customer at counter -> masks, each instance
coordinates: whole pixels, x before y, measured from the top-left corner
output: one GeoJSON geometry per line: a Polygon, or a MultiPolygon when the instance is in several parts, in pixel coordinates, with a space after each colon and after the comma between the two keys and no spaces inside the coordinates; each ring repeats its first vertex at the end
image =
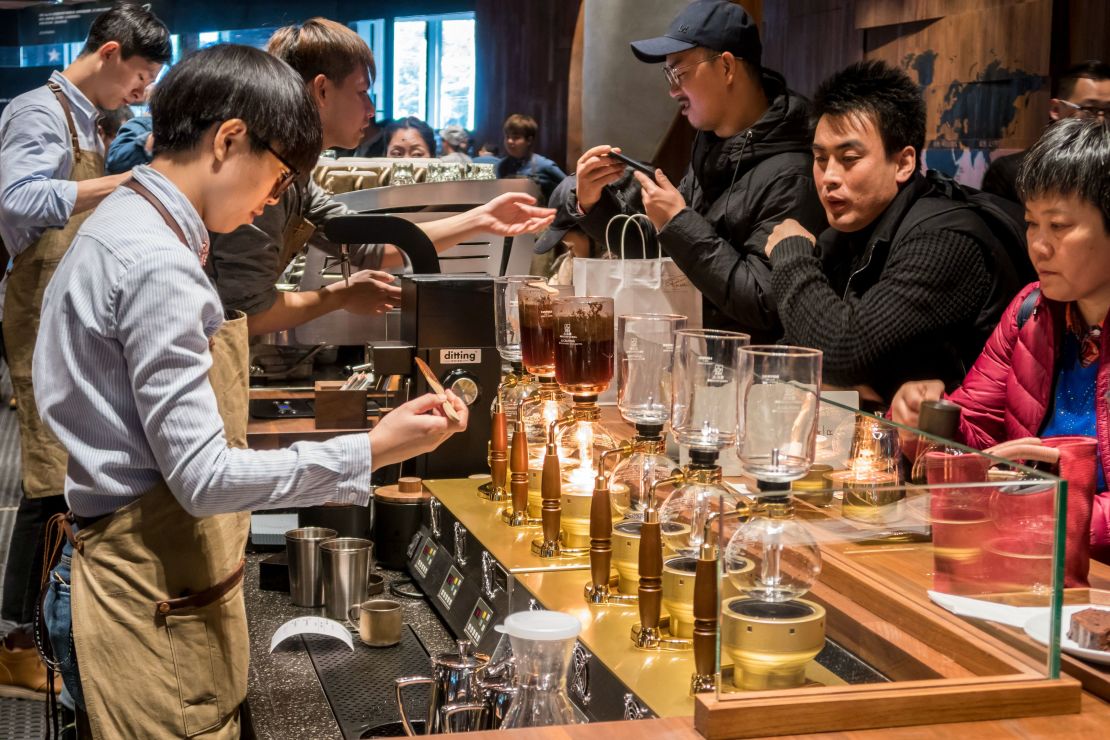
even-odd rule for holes
{"type": "Polygon", "coordinates": [[[250,510],[335,503],[367,505],[371,470],[432,449],[466,425],[467,408],[455,395],[426,395],[390,411],[372,431],[270,451],[246,450],[247,336],[245,317],[228,318],[203,270],[208,232],[227,232],[255,218],[317,160],[321,145],[320,117],[303,80],[273,56],[246,46],[220,45],[198,51],[172,68],[150,102],[156,139],[153,164],[136,168],[132,180],[109,196],[83,225],[47,289],[34,374],[44,419],[70,453],[66,490],[71,515],[53,520],[67,542],[52,574],[43,610],[53,656],[78,707],[86,710],[92,737],[239,737],[239,706],[245,697],[249,651],[241,581],[250,510]],[[442,411],[449,401],[460,419],[454,423],[442,411]]]}
{"type": "MultiPolygon", "coordinates": [[[[878,61],[855,63],[822,83],[813,102],[818,120],[813,140],[814,180],[830,226],[818,239],[798,221],[789,218],[775,228],[765,246],[773,268],[771,280],[787,342],[823,350],[823,373],[827,385],[858,388],[864,401],[885,407],[901,384],[915,378],[939,377],[949,389],[958,386],[1020,285],[1019,273],[1000,235],[966,202],[954,200],[919,172],[919,156],[925,141],[926,110],[919,87],[903,72],[878,61]]],[[[1014,240],[1020,226],[1013,220],[1014,240]]]]}
{"type": "Polygon", "coordinates": [[[391,121],[385,128],[384,134],[386,142],[386,156],[390,158],[432,158],[436,150],[434,133],[427,123],[416,117],[410,116],[391,121]]]}
{"type": "MultiPolygon", "coordinates": [[[[1110,64],[1097,60],[1090,60],[1066,69],[1055,83],[1055,95],[1050,102],[1049,111],[1050,122],[1070,117],[1091,118],[1110,115],[1110,64]]],[[[1027,152],[1021,151],[992,160],[983,180],[981,189],[1020,204],[1021,200],[1016,187],[1017,173],[1027,152]]]]}
{"type": "MultiPolygon", "coordinates": [[[[1110,380],[1110,348],[1105,324],[1110,310],[1110,119],[1091,120],[1067,119],[1051,125],[1024,158],[1016,184],[1025,202],[1029,255],[1041,280],[1024,288],[1012,301],[965,380],[948,399],[961,407],[959,441],[980,449],[1023,438],[1081,435],[1098,439],[1097,491],[1092,507],[1091,556],[1110,564],[1110,494],[1105,493],[1110,475],[1110,412],[1107,391],[1110,380]]],[[[897,391],[891,409],[894,420],[915,427],[922,401],[941,398],[946,384],[935,379],[907,383],[897,391]]]]}
{"type": "Polygon", "coordinates": [[[12,99],[0,116],[0,237],[15,260],[6,281],[4,329],[9,368],[19,414],[22,495],[16,515],[6,561],[1,618],[18,624],[0,644],[0,695],[46,696],[45,670],[32,644],[34,609],[40,588],[43,526],[54,513],[65,510],[62,494],[66,476],[66,452],[43,425],[36,407],[32,379],[32,357],[35,353],[43,291],[76,232],[93,208],[130,175],[104,176],[104,146],[96,124],[100,109],[114,109],[142,99],[144,89],[171,56],[169,31],[155,15],[135,4],[119,4],[95,17],[80,55],[61,72],[54,71],[45,85],[12,99]]]}
{"type": "Polygon", "coordinates": [[[704,324],[708,327],[738,329],[750,334],[753,342],[776,341],[782,334],[770,285],[770,267],[763,250],[770,231],[785,218],[793,217],[814,231],[825,227],[825,219],[813,185],[810,148],[811,135],[806,100],[788,89],[783,77],[760,66],[762,48],[756,24],[743,8],[726,0],[696,0],[673,20],[664,36],[631,44],[635,56],[643,62],[662,63],[672,98],[678,102],[681,112],[697,130],[689,166],[677,189],[660,170],[653,180],[636,173],[642,193],[642,209],[618,182],[626,166],[606,155],[615,147],[604,145],[588,149],[577,162],[577,188],[567,207],[586,232],[603,244],[608,221],[618,213],[645,212],[657,228],[662,248],[705,296],[704,324]]]}
{"type": "MultiPolygon", "coordinates": [[[[351,212],[329,196],[309,177],[309,167],[275,204],[267,205],[259,217],[228,234],[213,234],[207,271],[228,310],[240,310],[248,314],[248,330],[252,336],[286,330],[338,309],[364,314],[381,313],[399,302],[400,291],[389,274],[372,270],[358,270],[349,279],[312,292],[277,291],[274,283],[307,241],[336,256],[339,249],[319,233],[330,218],[351,212]]],[[[356,147],[376,110],[368,93],[375,71],[373,55],[363,39],[345,25],[316,17],[296,26],[279,28],[269,40],[268,51],[299,73],[317,106],[323,129],[323,147],[356,147]]],[[[524,193],[506,193],[484,205],[450,217],[418,224],[440,252],[484,232],[512,236],[539,230],[548,224],[554,212],[533,206],[535,199],[524,193]]],[[[382,268],[399,267],[404,263],[400,253],[393,247],[369,244],[351,251],[355,266],[382,268]]]]}
{"type": "Polygon", "coordinates": [[[531,179],[540,188],[545,200],[549,199],[554,189],[567,176],[554,161],[534,152],[535,141],[538,134],[538,124],[533,117],[521,114],[512,114],[503,123],[504,146],[507,155],[498,161],[496,168],[497,178],[524,177],[531,179]]]}
{"type": "Polygon", "coordinates": [[[455,162],[465,165],[471,164],[472,160],[467,153],[469,138],[467,131],[461,126],[457,124],[452,124],[445,127],[440,131],[441,147],[440,159],[447,162],[455,162]]]}

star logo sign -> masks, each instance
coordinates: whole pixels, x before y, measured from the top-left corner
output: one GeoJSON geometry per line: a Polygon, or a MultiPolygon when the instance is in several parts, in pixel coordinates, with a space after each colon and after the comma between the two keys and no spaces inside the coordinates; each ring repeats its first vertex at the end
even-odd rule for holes
{"type": "Polygon", "coordinates": [[[58,50],[54,48],[49,50],[47,56],[48,62],[54,63],[60,61],[61,56],[58,50]]]}

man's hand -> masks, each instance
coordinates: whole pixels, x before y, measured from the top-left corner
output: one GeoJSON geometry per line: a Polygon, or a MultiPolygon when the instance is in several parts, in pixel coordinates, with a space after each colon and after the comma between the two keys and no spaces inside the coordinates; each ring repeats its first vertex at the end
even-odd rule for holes
{"type": "Polygon", "coordinates": [[[920,409],[923,402],[942,399],[944,392],[944,383],[939,380],[923,380],[921,381],[911,381],[904,384],[898,389],[891,403],[891,414],[893,421],[913,428],[917,428],[920,409]]]}
{"type": "Polygon", "coordinates": [[[811,243],[811,245],[816,245],[816,238],[795,219],[786,219],[775,226],[768,238],[765,247],[765,254],[770,257],[774,248],[782,241],[788,238],[795,237],[802,237],[811,243]]]}
{"type": "Polygon", "coordinates": [[[361,315],[383,314],[401,303],[401,287],[392,285],[395,279],[391,274],[373,270],[362,270],[351,275],[349,287],[343,280],[332,284],[326,289],[339,292],[343,296],[342,308],[353,313],[361,315]]]}
{"type": "Polygon", "coordinates": [[[498,235],[511,237],[529,233],[535,233],[545,228],[551,224],[556,213],[555,209],[535,206],[535,198],[525,193],[505,193],[474,210],[480,215],[482,225],[484,230],[498,235]]]}
{"type": "Polygon", "coordinates": [[[646,214],[658,231],[662,230],[670,220],[686,207],[686,203],[682,195],[661,170],[657,168],[654,181],[642,173],[637,171],[634,175],[641,186],[644,206],[646,214]]]}
{"type": "Polygon", "coordinates": [[[468,418],[468,407],[455,394],[448,390],[445,395],[427,394],[406,403],[385,414],[369,434],[372,458],[372,466],[375,470],[433,450],[454,433],[465,430],[468,418]],[[459,417],[460,422],[453,422],[443,413],[442,404],[449,401],[459,417]]]}
{"type": "Polygon", "coordinates": [[[626,164],[606,156],[611,151],[620,151],[620,149],[605,145],[600,145],[587,150],[578,160],[576,166],[576,191],[579,208],[587,214],[599,200],[604,186],[616,181],[623,175],[626,164]]]}

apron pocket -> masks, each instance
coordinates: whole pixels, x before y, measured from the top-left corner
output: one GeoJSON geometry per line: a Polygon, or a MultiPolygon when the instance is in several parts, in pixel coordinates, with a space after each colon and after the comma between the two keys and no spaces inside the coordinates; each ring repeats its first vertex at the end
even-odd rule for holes
{"type": "Polygon", "coordinates": [[[197,613],[167,615],[165,619],[171,647],[181,703],[182,716],[186,736],[191,736],[217,726],[221,720],[215,677],[206,610],[197,613]]]}

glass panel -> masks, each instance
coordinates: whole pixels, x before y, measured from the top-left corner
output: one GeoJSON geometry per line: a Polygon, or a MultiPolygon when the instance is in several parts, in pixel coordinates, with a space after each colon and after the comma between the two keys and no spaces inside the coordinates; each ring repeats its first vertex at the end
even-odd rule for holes
{"type": "Polygon", "coordinates": [[[427,64],[427,23],[422,20],[399,20],[394,22],[393,83],[393,107],[392,114],[394,118],[414,116],[423,120],[426,116],[427,84],[428,73],[427,64]]]}
{"type": "Polygon", "coordinates": [[[384,79],[387,73],[387,60],[384,55],[384,20],[380,19],[355,21],[352,25],[356,31],[368,44],[374,57],[376,66],[376,74],[371,86],[371,90],[377,111],[376,117],[380,119],[385,116],[385,112],[380,108],[388,101],[383,101],[384,79]]]}
{"type": "MultiPolygon", "coordinates": [[[[748,697],[751,691],[851,684],[905,685],[909,682],[970,676],[1058,677],[1061,630],[1066,634],[1069,620],[1061,616],[1062,604],[1085,603],[1091,598],[1085,588],[1065,589],[1066,520],[1060,507],[1068,485],[1053,475],[913,430],[822,398],[815,462],[806,476],[789,484],[762,483],[746,475],[737,485],[745,497],[739,505],[720,499],[719,511],[736,511],[715,521],[718,550],[718,698],[725,700],[748,697]],[[949,627],[954,616],[997,639],[989,642],[949,627]]],[[[1087,575],[1069,572],[1072,584],[1087,575]]],[[[1072,560],[1069,569],[1087,567],[1072,560]]]]}
{"type": "Polygon", "coordinates": [[[433,123],[437,129],[454,123],[468,129],[472,128],[474,117],[475,41],[474,31],[475,25],[474,19],[442,20],[442,43],[439,61],[438,120],[433,123]]]}

